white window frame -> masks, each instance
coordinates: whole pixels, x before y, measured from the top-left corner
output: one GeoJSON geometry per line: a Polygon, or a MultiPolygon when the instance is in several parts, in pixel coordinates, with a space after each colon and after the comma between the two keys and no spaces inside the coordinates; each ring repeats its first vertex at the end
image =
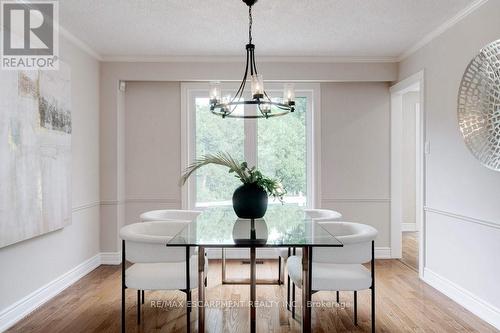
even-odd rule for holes
{"type": "MultiPolygon", "coordinates": [[[[295,83],[296,96],[306,96],[308,100],[306,113],[307,157],[307,191],[308,199],[307,208],[321,208],[321,119],[321,112],[320,83],[295,83]]],[[[181,82],[181,172],[194,161],[196,152],[195,139],[196,110],[192,102],[197,95],[208,95],[208,82],[181,82]]],[[[183,209],[195,209],[195,181],[191,177],[181,189],[181,201],[183,209]]],[[[257,146],[255,140],[245,140],[244,155],[251,166],[257,162],[257,146]]],[[[266,83],[266,90],[270,93],[283,91],[283,83],[266,83]]],[[[247,121],[244,126],[246,135],[251,132],[256,132],[255,122],[247,121]]],[[[234,90],[236,83],[222,83],[222,90],[234,90]]],[[[285,122],[287,116],[281,118],[285,122]]]]}

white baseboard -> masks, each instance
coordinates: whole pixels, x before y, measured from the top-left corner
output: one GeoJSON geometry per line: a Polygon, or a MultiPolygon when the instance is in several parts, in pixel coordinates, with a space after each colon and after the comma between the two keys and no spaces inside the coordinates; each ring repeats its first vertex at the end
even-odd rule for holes
{"type": "Polygon", "coordinates": [[[447,296],[451,299],[493,326],[498,329],[500,329],[500,309],[497,308],[474,295],[460,286],[452,282],[427,268],[424,268],[423,280],[430,285],[447,296]]]}
{"type": "Polygon", "coordinates": [[[96,268],[101,264],[100,258],[100,254],[98,254],[89,259],[45,285],[8,307],[0,312],[0,332],[4,331],[26,316],[71,285],[96,268]]]}
{"type": "Polygon", "coordinates": [[[404,232],[413,232],[417,231],[416,224],[417,223],[402,223],[401,226],[401,231],[404,232]]]}
{"type": "Polygon", "coordinates": [[[392,258],[391,253],[391,248],[389,247],[375,247],[375,258],[378,259],[390,259],[392,258]]]}
{"type": "Polygon", "coordinates": [[[101,253],[100,254],[100,264],[105,265],[117,265],[121,264],[122,259],[121,256],[121,252],[103,252],[101,253]]]}

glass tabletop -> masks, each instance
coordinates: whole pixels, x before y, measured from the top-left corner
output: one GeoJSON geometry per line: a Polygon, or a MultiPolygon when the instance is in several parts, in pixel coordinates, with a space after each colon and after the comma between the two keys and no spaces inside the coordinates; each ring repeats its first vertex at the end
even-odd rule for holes
{"type": "Polygon", "coordinates": [[[278,205],[270,205],[263,219],[250,220],[238,218],[231,207],[215,207],[204,210],[194,221],[190,223],[167,243],[167,246],[201,246],[209,248],[248,247],[300,247],[304,246],[327,247],[341,247],[342,243],[326,230],[318,223],[306,216],[302,208],[291,205],[278,205]]]}

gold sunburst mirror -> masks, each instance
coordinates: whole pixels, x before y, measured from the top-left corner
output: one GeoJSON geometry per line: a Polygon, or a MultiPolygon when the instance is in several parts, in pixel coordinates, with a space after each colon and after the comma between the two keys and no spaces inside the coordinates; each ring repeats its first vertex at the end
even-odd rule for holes
{"type": "Polygon", "coordinates": [[[458,118],[460,130],[464,139],[465,143],[474,156],[485,166],[496,171],[500,171],[500,39],[485,46],[472,60],[467,67],[461,81],[458,96],[458,118]]]}

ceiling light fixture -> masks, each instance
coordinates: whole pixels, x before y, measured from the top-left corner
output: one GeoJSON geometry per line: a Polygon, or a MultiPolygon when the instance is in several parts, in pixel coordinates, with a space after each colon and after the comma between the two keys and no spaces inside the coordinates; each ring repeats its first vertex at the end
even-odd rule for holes
{"type": "Polygon", "coordinates": [[[293,84],[285,84],[283,98],[281,102],[272,101],[264,89],[264,83],[262,75],[258,74],[254,54],[255,46],[252,42],[252,7],[258,0],[242,0],[249,8],[249,42],[246,46],[246,66],[244,75],[239,88],[233,98],[228,97],[222,98],[222,91],[220,82],[210,82],[209,95],[210,93],[210,110],[213,114],[221,116],[223,118],[265,118],[281,116],[294,111],[295,105],[295,93],[293,84]],[[243,114],[234,112],[238,106],[244,106],[247,105],[255,105],[255,113],[249,114],[245,110],[243,114]],[[251,94],[252,98],[246,101],[243,96],[247,80],[250,79],[251,85],[251,94]]]}

